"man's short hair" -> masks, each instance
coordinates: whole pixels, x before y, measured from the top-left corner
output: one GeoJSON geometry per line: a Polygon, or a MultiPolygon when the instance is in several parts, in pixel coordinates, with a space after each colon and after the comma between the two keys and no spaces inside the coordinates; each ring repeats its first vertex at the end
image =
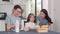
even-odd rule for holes
{"type": "Polygon", "coordinates": [[[16,10],[18,8],[22,10],[21,6],[17,5],[15,5],[14,8],[16,10]]]}

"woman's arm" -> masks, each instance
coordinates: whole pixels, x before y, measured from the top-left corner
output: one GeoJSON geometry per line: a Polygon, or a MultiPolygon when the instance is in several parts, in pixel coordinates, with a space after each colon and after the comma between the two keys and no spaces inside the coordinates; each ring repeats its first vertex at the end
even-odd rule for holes
{"type": "Polygon", "coordinates": [[[52,26],[51,25],[51,23],[48,23],[48,27],[52,26]]]}

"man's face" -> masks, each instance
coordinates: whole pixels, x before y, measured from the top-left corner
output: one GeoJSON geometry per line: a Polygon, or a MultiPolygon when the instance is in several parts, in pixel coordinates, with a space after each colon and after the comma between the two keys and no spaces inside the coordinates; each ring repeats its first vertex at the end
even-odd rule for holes
{"type": "Polygon", "coordinates": [[[21,9],[17,8],[18,9],[14,10],[14,14],[18,16],[20,13],[21,15],[22,10],[21,12],[21,9]]]}

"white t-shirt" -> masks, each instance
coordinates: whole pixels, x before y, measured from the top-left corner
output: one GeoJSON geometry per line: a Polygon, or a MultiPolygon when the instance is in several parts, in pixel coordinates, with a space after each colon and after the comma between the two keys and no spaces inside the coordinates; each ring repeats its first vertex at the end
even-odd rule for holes
{"type": "Polygon", "coordinates": [[[32,29],[35,29],[36,27],[35,23],[27,22],[29,23],[25,23],[25,26],[27,26],[32,29]]]}

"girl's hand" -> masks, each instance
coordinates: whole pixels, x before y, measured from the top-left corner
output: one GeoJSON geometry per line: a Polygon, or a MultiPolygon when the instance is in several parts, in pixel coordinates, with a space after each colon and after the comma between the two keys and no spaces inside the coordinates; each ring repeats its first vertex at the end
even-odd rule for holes
{"type": "Polygon", "coordinates": [[[24,31],[29,31],[30,29],[30,27],[26,26],[25,25],[24,31]]]}
{"type": "Polygon", "coordinates": [[[29,28],[28,26],[29,30],[31,30],[30,26],[29,28]]]}

